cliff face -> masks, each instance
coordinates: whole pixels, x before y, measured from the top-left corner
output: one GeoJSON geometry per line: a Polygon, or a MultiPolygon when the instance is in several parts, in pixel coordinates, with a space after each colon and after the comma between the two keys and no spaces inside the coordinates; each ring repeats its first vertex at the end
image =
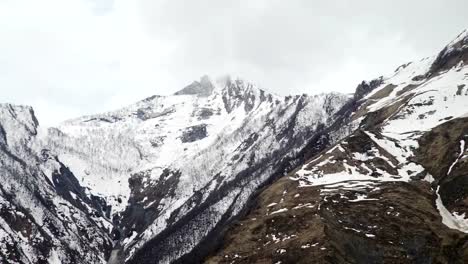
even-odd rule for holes
{"type": "Polygon", "coordinates": [[[302,165],[261,192],[247,214],[228,231],[223,244],[216,253],[206,259],[206,263],[311,263],[374,263],[466,263],[468,259],[468,222],[467,216],[468,194],[467,170],[468,156],[466,143],[468,136],[468,67],[465,63],[467,54],[466,43],[467,37],[465,31],[434,57],[404,65],[390,76],[379,78],[374,87],[365,81],[357,87],[358,96],[344,106],[351,110],[336,112],[339,116],[348,113],[346,118],[337,117],[341,127],[348,127],[351,131],[348,136],[313,157],[302,165]]]}

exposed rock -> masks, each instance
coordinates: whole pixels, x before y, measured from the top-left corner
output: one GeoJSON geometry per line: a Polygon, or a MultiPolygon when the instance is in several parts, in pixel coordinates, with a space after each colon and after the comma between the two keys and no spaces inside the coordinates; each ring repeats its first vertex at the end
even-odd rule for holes
{"type": "Polygon", "coordinates": [[[417,153],[417,160],[422,164],[437,182],[440,187],[439,193],[445,205],[450,211],[468,215],[468,158],[462,154],[468,146],[465,147],[462,153],[460,153],[460,145],[462,141],[468,143],[468,118],[462,118],[449,121],[424,134],[419,141],[420,146],[417,153]]]}
{"type": "Polygon", "coordinates": [[[207,128],[206,130],[207,125],[206,124],[203,124],[199,125],[188,127],[183,131],[181,138],[182,143],[188,143],[196,141],[204,138],[207,137],[207,128]]]}
{"type": "Polygon", "coordinates": [[[214,111],[212,109],[208,108],[203,108],[198,111],[197,115],[201,121],[202,120],[209,119],[213,114],[214,116],[214,111]]]}
{"type": "Polygon", "coordinates": [[[438,55],[436,59],[433,63],[428,74],[432,76],[443,71],[449,70],[451,68],[461,63],[465,63],[468,59],[468,31],[465,30],[453,41],[442,50],[438,55]]]}
{"type": "Polygon", "coordinates": [[[363,190],[354,190],[334,189],[324,193],[320,187],[297,188],[296,183],[283,179],[270,187],[257,198],[258,204],[253,205],[247,216],[232,227],[227,234],[223,243],[217,254],[207,258],[205,263],[291,263],[310,263],[311,258],[317,263],[463,263],[467,260],[468,253],[461,242],[466,238],[444,226],[436,209],[434,208],[429,184],[387,183],[376,185],[373,189],[363,190]],[[361,196],[366,197],[363,201],[355,202],[361,196]]]}
{"type": "Polygon", "coordinates": [[[362,98],[368,94],[377,87],[381,85],[383,81],[383,77],[382,77],[373,80],[369,82],[363,81],[362,82],[362,83],[358,85],[356,89],[354,94],[354,98],[358,100],[362,98]]]}
{"type": "Polygon", "coordinates": [[[226,111],[229,113],[234,109],[242,105],[243,105],[245,111],[249,112],[253,109],[256,104],[263,102],[262,99],[265,100],[265,95],[261,96],[262,92],[263,91],[254,89],[253,85],[249,83],[245,83],[244,81],[239,79],[235,80],[228,79],[223,90],[222,97],[226,111]],[[259,102],[255,101],[259,99],[259,102]]]}
{"type": "Polygon", "coordinates": [[[456,93],[456,95],[462,95],[463,93],[463,89],[464,89],[466,85],[464,84],[460,85],[457,86],[458,89],[456,93]]]}

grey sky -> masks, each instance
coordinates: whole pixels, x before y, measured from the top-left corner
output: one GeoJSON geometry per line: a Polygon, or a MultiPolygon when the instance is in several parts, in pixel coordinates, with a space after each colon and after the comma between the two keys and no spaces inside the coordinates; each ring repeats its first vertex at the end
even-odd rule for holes
{"type": "Polygon", "coordinates": [[[352,92],[359,81],[387,74],[403,63],[435,54],[468,25],[468,0],[435,1],[403,0],[384,1],[374,0],[357,1],[269,0],[240,0],[236,1],[206,0],[190,1],[162,0],[42,0],[0,0],[0,102],[33,105],[42,124],[52,125],[67,118],[114,109],[155,94],[170,94],[182,88],[187,84],[205,74],[215,77],[228,74],[255,82],[264,89],[280,94],[317,93],[329,91],[352,92]]]}

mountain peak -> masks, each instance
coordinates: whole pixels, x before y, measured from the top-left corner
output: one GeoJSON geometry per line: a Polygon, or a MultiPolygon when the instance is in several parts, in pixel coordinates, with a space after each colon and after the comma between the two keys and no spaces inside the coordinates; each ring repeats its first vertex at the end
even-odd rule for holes
{"type": "Polygon", "coordinates": [[[210,78],[206,75],[205,75],[201,77],[199,81],[195,81],[190,84],[174,94],[175,95],[190,95],[207,96],[211,95],[212,91],[213,91],[215,86],[213,84],[210,78]]]}
{"type": "Polygon", "coordinates": [[[465,29],[440,52],[432,65],[430,70],[430,74],[434,74],[437,72],[447,70],[461,63],[465,63],[468,59],[468,30],[465,29]]]}
{"type": "Polygon", "coordinates": [[[176,95],[196,95],[202,97],[206,97],[211,95],[214,90],[219,90],[223,94],[228,94],[234,96],[239,96],[244,93],[252,93],[252,90],[255,90],[256,86],[253,84],[238,77],[234,78],[231,75],[227,74],[226,75],[222,75],[214,79],[211,78],[207,75],[201,76],[199,81],[194,81],[182,89],[173,94],[176,95]]]}
{"type": "Polygon", "coordinates": [[[0,126],[8,127],[11,126],[11,131],[16,131],[13,133],[19,133],[20,130],[24,130],[31,134],[36,134],[39,123],[31,106],[19,105],[15,105],[7,103],[0,103],[0,126]]]}
{"type": "Polygon", "coordinates": [[[468,44],[468,29],[464,29],[453,41],[448,44],[449,47],[454,46],[461,43],[463,45],[464,45],[468,44]]]}

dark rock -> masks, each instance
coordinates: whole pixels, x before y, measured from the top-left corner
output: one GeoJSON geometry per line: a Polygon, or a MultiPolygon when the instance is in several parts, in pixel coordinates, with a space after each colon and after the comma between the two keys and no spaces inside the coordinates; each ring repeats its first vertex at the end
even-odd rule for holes
{"type": "Polygon", "coordinates": [[[225,108],[228,113],[232,112],[234,109],[242,105],[244,106],[244,110],[247,112],[251,111],[254,108],[257,98],[256,98],[252,88],[253,88],[252,84],[246,83],[241,80],[237,80],[233,81],[229,79],[226,83],[222,93],[222,97],[225,108]]]}
{"type": "Polygon", "coordinates": [[[465,87],[465,84],[462,84],[457,86],[457,90],[456,95],[462,95],[464,87],[465,87]]]}
{"type": "Polygon", "coordinates": [[[372,91],[383,83],[383,77],[379,77],[378,79],[375,79],[369,82],[363,81],[362,82],[362,83],[357,86],[354,96],[354,98],[358,100],[363,98],[364,97],[372,91]]]}
{"type": "Polygon", "coordinates": [[[463,236],[448,228],[441,223],[439,214],[432,204],[431,187],[427,184],[412,184],[400,182],[390,183],[382,183],[376,191],[371,189],[358,191],[340,190],[325,196],[320,194],[319,187],[297,188],[296,183],[283,178],[262,192],[249,212],[238,224],[232,226],[218,251],[206,259],[204,263],[257,263],[262,262],[275,263],[279,261],[283,263],[309,263],[312,258],[317,263],[464,263],[464,256],[463,236]],[[348,202],[364,192],[371,198],[378,198],[377,201],[348,202]],[[311,204],[296,210],[292,209],[272,216],[271,212],[283,208],[291,208],[301,204],[311,204]],[[271,206],[272,203],[276,203],[281,199],[283,203],[271,206]],[[272,240],[272,233],[278,241],[272,240]],[[444,243],[451,240],[450,246],[444,243]]]}
{"type": "Polygon", "coordinates": [[[429,76],[433,76],[443,71],[449,70],[451,68],[457,65],[461,62],[465,62],[468,61],[468,35],[462,38],[456,43],[452,43],[444,48],[439,54],[431,66],[429,73],[428,71],[429,76]]]}
{"type": "Polygon", "coordinates": [[[207,137],[207,128],[206,130],[207,125],[206,124],[203,124],[199,125],[188,127],[183,132],[181,138],[182,143],[188,143],[196,141],[204,138],[207,137]]]}
{"type": "Polygon", "coordinates": [[[199,120],[203,120],[208,119],[214,114],[214,111],[212,109],[208,108],[201,108],[198,112],[197,114],[199,118],[199,120]]]}
{"type": "Polygon", "coordinates": [[[158,147],[162,145],[163,144],[166,137],[164,136],[158,136],[160,137],[156,137],[150,140],[150,143],[152,147],[158,147]]]}
{"type": "Polygon", "coordinates": [[[463,213],[468,214],[468,163],[466,159],[460,161],[454,166],[449,174],[447,174],[451,166],[460,155],[460,141],[464,140],[468,142],[466,135],[468,135],[468,118],[454,119],[442,124],[430,131],[425,133],[419,141],[420,147],[416,153],[417,162],[423,165],[426,169],[435,179],[440,187],[439,193],[445,206],[450,210],[456,211],[461,214],[463,213]]]}
{"type": "Polygon", "coordinates": [[[426,77],[425,75],[418,75],[414,77],[413,76],[412,81],[421,81],[427,78],[426,77]]]}
{"type": "Polygon", "coordinates": [[[195,81],[181,90],[175,93],[175,95],[192,95],[205,96],[209,96],[212,92],[214,90],[214,86],[210,80],[208,76],[203,76],[200,80],[199,82],[195,81]]]}

